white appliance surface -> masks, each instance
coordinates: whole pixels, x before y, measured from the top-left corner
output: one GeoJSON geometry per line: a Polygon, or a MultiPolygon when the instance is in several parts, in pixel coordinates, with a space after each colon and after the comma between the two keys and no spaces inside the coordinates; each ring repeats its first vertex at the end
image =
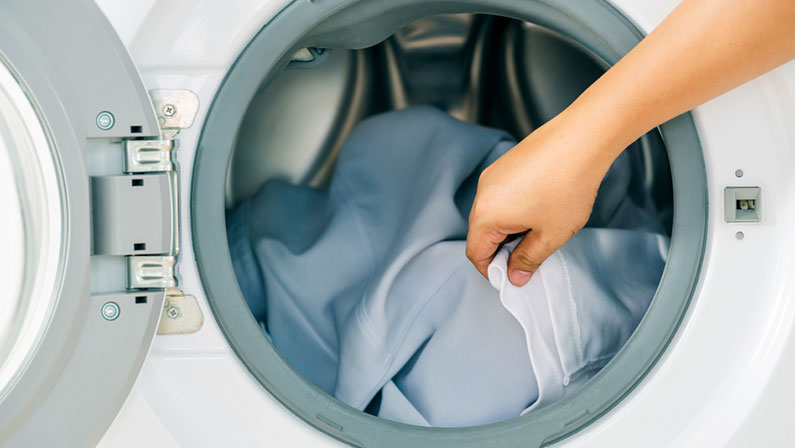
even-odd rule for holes
{"type": "MultiPolygon", "coordinates": [[[[694,113],[707,165],[710,209],[705,259],[695,296],[677,335],[656,366],[637,388],[597,422],[559,444],[563,446],[615,447],[620,446],[780,446],[788,444],[795,431],[790,422],[795,406],[795,299],[795,232],[791,231],[795,216],[795,72],[795,62],[791,62],[696,109],[694,113]],[[728,224],[723,221],[723,191],[726,186],[761,186],[763,197],[763,221],[758,224],[728,224]],[[737,169],[743,169],[743,178],[734,176],[737,169]],[[738,231],[745,233],[742,240],[735,238],[738,231]]],[[[192,127],[180,131],[177,157],[181,171],[181,290],[196,297],[206,318],[203,328],[194,334],[157,337],[131,396],[101,442],[100,447],[340,446],[340,443],[310,427],[277,402],[246,370],[226,341],[214,320],[201,286],[192,248],[189,197],[193,159],[202,125],[222,78],[246,43],[288,2],[284,0],[148,0],[124,2],[97,0],[133,56],[148,89],[190,89],[200,97],[199,113],[192,127]]],[[[614,0],[614,5],[646,32],[651,31],[678,2],[674,0],[614,0]]]]}

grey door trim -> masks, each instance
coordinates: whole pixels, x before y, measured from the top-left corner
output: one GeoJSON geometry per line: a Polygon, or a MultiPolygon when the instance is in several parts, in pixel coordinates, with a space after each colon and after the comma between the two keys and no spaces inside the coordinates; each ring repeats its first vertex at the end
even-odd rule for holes
{"type": "Polygon", "coordinates": [[[85,162],[90,148],[116,143],[120,137],[159,136],[158,124],[147,93],[131,59],[110,25],[91,0],[75,0],[54,2],[2,0],[0,4],[0,62],[8,66],[29,98],[49,139],[54,163],[59,171],[64,237],[56,299],[48,324],[30,361],[0,400],[0,445],[13,447],[50,446],[74,447],[95,445],[126,399],[146,356],[159,318],[162,301],[162,292],[136,292],[92,297],[89,288],[89,269],[91,234],[89,180],[85,162]],[[121,309],[118,318],[112,321],[101,318],[101,307],[111,300],[121,309]],[[114,118],[112,127],[104,130],[97,125],[100,112],[111,112],[114,118]]]}

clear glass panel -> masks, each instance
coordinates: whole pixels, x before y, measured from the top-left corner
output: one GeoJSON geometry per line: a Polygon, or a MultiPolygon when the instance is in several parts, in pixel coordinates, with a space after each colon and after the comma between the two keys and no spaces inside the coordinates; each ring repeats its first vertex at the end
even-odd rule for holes
{"type": "Polygon", "coordinates": [[[0,359],[0,400],[8,392],[31,358],[46,328],[57,297],[57,289],[63,249],[62,205],[57,165],[48,138],[38,114],[25,90],[4,61],[0,60],[0,246],[4,254],[0,258],[0,359]]]}

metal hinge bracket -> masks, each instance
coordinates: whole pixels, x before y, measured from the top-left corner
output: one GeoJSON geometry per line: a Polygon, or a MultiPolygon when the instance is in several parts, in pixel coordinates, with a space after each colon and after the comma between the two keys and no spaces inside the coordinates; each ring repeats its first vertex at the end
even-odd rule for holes
{"type": "Polygon", "coordinates": [[[177,285],[177,267],[179,251],[179,227],[178,214],[179,188],[178,175],[172,152],[178,147],[174,138],[181,128],[191,127],[198,111],[198,97],[189,90],[156,89],[149,92],[161,129],[161,139],[140,139],[124,141],[124,172],[129,174],[141,176],[144,180],[153,175],[158,176],[168,174],[170,181],[170,200],[172,213],[169,225],[173,239],[168,250],[156,254],[148,253],[144,255],[130,254],[126,257],[127,271],[127,289],[171,288],[177,285]]]}

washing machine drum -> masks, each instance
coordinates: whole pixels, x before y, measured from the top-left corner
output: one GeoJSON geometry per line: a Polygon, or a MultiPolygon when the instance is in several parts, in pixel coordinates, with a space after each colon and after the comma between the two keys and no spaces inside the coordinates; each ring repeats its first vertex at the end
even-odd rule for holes
{"type": "MultiPolygon", "coordinates": [[[[402,0],[303,5],[292,2],[264,27],[238,58],[221,87],[207,116],[195,161],[191,201],[193,239],[203,286],[223,332],[251,373],[284,404],[315,427],[355,446],[476,446],[498,443],[502,446],[537,446],[558,440],[590,424],[631,390],[659,357],[674,332],[691,297],[702,254],[706,217],[706,183],[700,149],[691,116],[683,115],[645,136],[629,153],[639,156],[633,164],[639,189],[653,201],[664,233],[673,234],[667,266],[648,311],[625,347],[581,389],[542,409],[483,427],[441,428],[406,426],[364,413],[361,409],[377,415],[382,401],[358,398],[350,401],[358,410],[329,399],[329,392],[343,398],[332,376],[323,377],[329,356],[304,345],[300,326],[281,313],[284,289],[323,301],[322,283],[305,284],[320,276],[308,276],[302,285],[298,259],[313,256],[307,241],[323,242],[339,225],[318,210],[333,216],[335,178],[363,145],[357,122],[381,112],[428,104],[460,119],[500,128],[520,138],[559,112],[610,65],[639,41],[640,33],[607,3],[595,2],[573,7],[562,2],[429,2],[402,0]],[[262,240],[242,241],[260,230],[266,235],[262,240]],[[229,231],[230,240],[213,238],[229,231]]],[[[386,143],[372,139],[374,152],[404,137],[394,133],[386,143]]],[[[362,127],[388,126],[383,115],[363,123],[362,127]]],[[[378,191],[380,183],[364,174],[362,183],[378,191]]],[[[351,327],[337,322],[335,327],[346,333],[351,327]]],[[[395,395],[391,382],[381,393],[395,395]]],[[[366,163],[370,152],[351,163],[366,163]]],[[[417,418],[406,423],[429,424],[417,418]]]]}

